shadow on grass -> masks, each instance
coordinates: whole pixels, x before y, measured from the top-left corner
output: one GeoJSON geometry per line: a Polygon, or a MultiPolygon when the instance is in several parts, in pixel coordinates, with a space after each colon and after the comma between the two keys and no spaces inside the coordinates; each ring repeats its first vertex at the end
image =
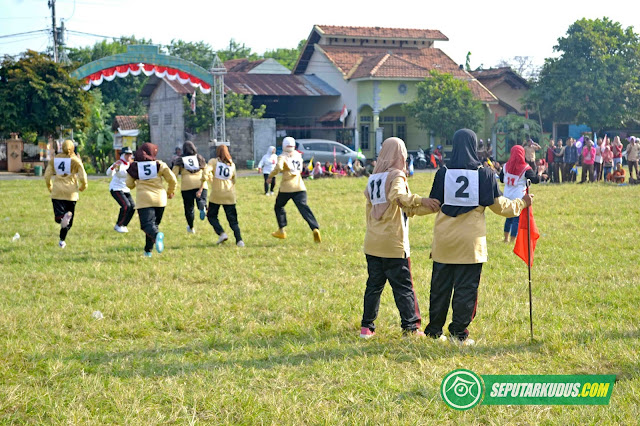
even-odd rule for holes
{"type": "MultiPolygon", "coordinates": [[[[363,363],[371,362],[370,358],[381,356],[399,364],[414,362],[418,359],[429,360],[475,355],[485,358],[507,353],[541,353],[541,343],[524,343],[464,348],[420,338],[391,337],[385,340],[364,341],[353,335],[353,331],[338,334],[328,333],[300,335],[294,333],[282,333],[276,337],[259,337],[234,341],[219,341],[215,339],[190,345],[171,348],[156,348],[113,352],[103,351],[79,351],[62,359],[66,362],[79,362],[85,372],[105,374],[123,378],[138,377],[170,377],[192,372],[213,371],[224,369],[269,369],[283,367],[313,368],[315,364],[336,361],[351,361],[361,359],[363,363]]],[[[37,358],[48,359],[55,355],[49,354],[37,358]]]]}

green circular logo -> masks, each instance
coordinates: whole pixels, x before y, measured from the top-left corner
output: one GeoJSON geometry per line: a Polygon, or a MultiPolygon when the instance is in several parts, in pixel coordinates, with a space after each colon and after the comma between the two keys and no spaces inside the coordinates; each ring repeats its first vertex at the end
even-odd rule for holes
{"type": "Polygon", "coordinates": [[[472,408],[481,401],[483,393],[483,382],[480,376],[469,370],[461,369],[450,372],[443,380],[441,386],[441,395],[444,401],[451,407],[458,410],[466,410],[472,408]]]}

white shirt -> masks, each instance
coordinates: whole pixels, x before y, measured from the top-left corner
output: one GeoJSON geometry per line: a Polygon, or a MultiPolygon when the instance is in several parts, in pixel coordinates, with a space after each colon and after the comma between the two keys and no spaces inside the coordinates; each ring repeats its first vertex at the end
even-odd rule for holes
{"type": "Polygon", "coordinates": [[[110,191],[119,191],[129,193],[130,189],[126,185],[126,179],[128,175],[127,171],[131,163],[125,163],[121,160],[119,160],[106,170],[106,176],[113,176],[109,186],[110,191]],[[117,171],[114,169],[118,168],[117,171]]]}
{"type": "Polygon", "coordinates": [[[504,173],[504,180],[505,184],[504,191],[504,196],[507,198],[512,200],[517,199],[522,199],[526,192],[526,180],[525,176],[526,170],[523,171],[520,176],[508,173],[505,168],[504,173]]]}
{"type": "Polygon", "coordinates": [[[258,168],[262,169],[263,174],[269,174],[274,168],[277,162],[277,155],[275,154],[265,154],[262,158],[258,165],[258,168]]]}

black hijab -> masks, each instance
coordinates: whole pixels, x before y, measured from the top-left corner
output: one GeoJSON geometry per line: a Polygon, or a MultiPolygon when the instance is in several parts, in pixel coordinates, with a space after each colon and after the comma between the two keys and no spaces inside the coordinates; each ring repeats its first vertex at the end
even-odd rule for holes
{"type": "MultiPolygon", "coordinates": [[[[203,156],[197,153],[197,149],[194,143],[190,141],[186,141],[183,145],[182,150],[182,155],[175,160],[174,166],[178,166],[184,168],[183,157],[196,155],[199,165],[199,169],[204,169],[206,166],[206,161],[203,156]]],[[[197,171],[191,173],[197,173],[199,170],[197,171]]]]}
{"type": "Polygon", "coordinates": [[[453,148],[451,158],[445,168],[441,168],[436,174],[429,198],[434,198],[440,200],[442,213],[448,216],[453,217],[463,214],[475,209],[477,207],[471,206],[453,206],[444,204],[444,191],[445,177],[447,169],[455,169],[478,170],[479,176],[479,206],[487,206],[494,205],[494,199],[502,195],[498,187],[497,181],[494,172],[489,168],[484,168],[477,155],[477,136],[472,130],[466,129],[460,129],[453,135],[453,148]]]}

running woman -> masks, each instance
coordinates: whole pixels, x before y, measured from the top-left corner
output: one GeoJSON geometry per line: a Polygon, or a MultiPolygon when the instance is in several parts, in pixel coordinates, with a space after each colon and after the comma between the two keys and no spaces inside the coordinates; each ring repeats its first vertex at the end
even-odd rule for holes
{"type": "Polygon", "coordinates": [[[158,148],[155,144],[146,142],[135,152],[134,161],[127,171],[129,175],[126,182],[127,186],[133,190],[137,185],[136,201],[141,228],[144,232],[146,237],[144,251],[144,257],[151,257],[154,244],[158,254],[164,250],[164,234],[158,228],[162,219],[167,200],[173,198],[177,180],[170,168],[162,161],[156,159],[158,148]],[[168,187],[165,191],[163,179],[168,182],[168,187]]]}
{"type": "Polygon", "coordinates": [[[219,145],[216,149],[216,158],[212,158],[209,162],[206,172],[203,176],[200,189],[198,191],[198,197],[200,197],[206,184],[206,180],[209,180],[211,184],[211,192],[207,217],[214,230],[219,237],[217,244],[221,244],[229,239],[218,219],[218,214],[221,205],[224,209],[229,225],[234,233],[237,247],[244,247],[245,245],[242,239],[237,217],[235,180],[236,176],[236,169],[226,145],[219,145]]]}
{"type": "Polygon", "coordinates": [[[106,170],[106,175],[112,177],[109,187],[110,192],[112,196],[120,206],[120,210],[114,230],[120,233],[129,233],[127,226],[135,213],[135,203],[126,184],[126,179],[128,175],[127,171],[133,159],[133,153],[129,147],[124,147],[121,152],[120,158],[106,170]]]}
{"type": "Polygon", "coordinates": [[[274,146],[269,146],[267,153],[263,156],[258,165],[258,172],[263,173],[264,181],[264,190],[266,196],[272,196],[275,187],[276,181],[275,177],[271,180],[269,192],[269,185],[267,182],[270,173],[274,168],[277,162],[276,147],[274,146]]]}
{"type": "Polygon", "coordinates": [[[285,228],[287,224],[286,212],[284,207],[291,198],[302,216],[308,224],[312,231],[315,242],[320,243],[321,237],[319,226],[313,213],[307,204],[307,192],[301,175],[303,164],[302,156],[295,148],[296,143],[294,138],[290,137],[285,137],[282,142],[283,152],[279,157],[275,167],[268,176],[267,183],[270,184],[277,175],[282,172],[283,176],[275,203],[274,209],[279,228],[278,230],[272,233],[272,236],[282,239],[286,238],[285,228]]]}
{"type": "Polygon", "coordinates": [[[182,155],[174,160],[173,172],[177,177],[178,173],[182,176],[181,181],[181,190],[183,201],[185,217],[187,222],[187,233],[195,234],[194,221],[194,200],[200,212],[200,219],[204,220],[206,215],[205,208],[206,208],[207,192],[208,187],[205,181],[202,191],[199,191],[206,166],[206,161],[202,155],[198,154],[195,146],[192,141],[187,141],[183,144],[182,155]]]}
{"type": "Polygon", "coordinates": [[[73,140],[65,140],[62,145],[62,151],[49,161],[44,176],[47,187],[51,195],[53,207],[55,222],[60,224],[59,240],[58,246],[63,249],[66,247],[66,237],[73,224],[76,203],[79,198],[79,193],[85,190],[87,186],[87,176],[81,160],[74,152],[75,147],[73,140]]]}
{"type": "Polygon", "coordinates": [[[502,195],[498,187],[495,173],[488,168],[483,167],[476,154],[477,135],[469,129],[461,129],[454,134],[452,155],[448,165],[436,173],[430,196],[441,202],[441,207],[435,219],[431,256],[433,260],[429,311],[430,321],[425,330],[427,336],[437,339],[441,339],[450,303],[453,311],[449,328],[451,342],[466,346],[475,344],[474,340],[469,338],[468,326],[476,314],[478,289],[483,265],[487,260],[486,227],[484,211],[487,207],[495,213],[504,217],[518,216],[522,210],[531,204],[531,196],[527,194],[522,198],[510,200],[502,195]]]}
{"type": "Polygon", "coordinates": [[[389,281],[401,319],[401,326],[404,332],[424,336],[423,332],[419,330],[421,325],[421,317],[417,299],[414,289],[411,271],[408,218],[415,215],[424,215],[438,212],[440,203],[436,200],[422,197],[410,193],[406,176],[406,167],[407,153],[405,144],[401,139],[393,137],[384,140],[376,165],[365,189],[367,226],[364,242],[364,251],[367,262],[368,276],[364,298],[364,310],[361,323],[360,338],[371,338],[375,333],[374,321],[377,317],[381,295],[387,281],[389,281]]]}

